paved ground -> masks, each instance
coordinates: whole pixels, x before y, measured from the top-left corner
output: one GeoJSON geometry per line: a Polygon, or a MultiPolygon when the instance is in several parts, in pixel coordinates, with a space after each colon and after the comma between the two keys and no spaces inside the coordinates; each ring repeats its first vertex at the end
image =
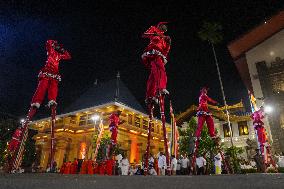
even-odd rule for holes
{"type": "Polygon", "coordinates": [[[0,189],[14,189],[18,188],[23,189],[32,189],[36,188],[41,189],[66,189],[64,188],[73,189],[89,189],[93,188],[98,189],[121,189],[119,188],[128,189],[148,189],[152,188],[157,189],[165,189],[169,188],[171,189],[194,188],[203,189],[207,188],[214,189],[248,189],[252,188],[263,189],[261,188],[270,189],[284,189],[284,174],[260,174],[238,175],[203,176],[165,176],[161,177],[155,176],[104,176],[82,175],[70,175],[48,174],[0,174],[0,189]]]}

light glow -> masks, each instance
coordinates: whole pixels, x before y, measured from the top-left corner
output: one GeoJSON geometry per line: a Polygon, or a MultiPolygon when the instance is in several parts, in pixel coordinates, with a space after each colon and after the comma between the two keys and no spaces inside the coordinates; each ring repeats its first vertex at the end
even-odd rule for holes
{"type": "Polygon", "coordinates": [[[269,113],[273,112],[273,110],[272,106],[270,106],[268,105],[264,107],[264,111],[265,113],[269,113]]]}

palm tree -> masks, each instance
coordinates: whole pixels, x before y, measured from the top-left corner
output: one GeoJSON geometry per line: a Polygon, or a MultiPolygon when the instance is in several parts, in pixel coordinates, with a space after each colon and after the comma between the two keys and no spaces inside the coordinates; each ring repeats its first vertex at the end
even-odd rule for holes
{"type": "Polygon", "coordinates": [[[222,80],[221,76],[218,62],[216,54],[214,45],[218,44],[219,43],[223,40],[223,37],[221,31],[222,31],[222,27],[220,24],[216,23],[204,22],[201,29],[198,33],[198,35],[201,39],[203,41],[207,41],[210,45],[212,49],[214,56],[216,66],[220,84],[222,94],[226,112],[228,125],[230,132],[230,136],[231,146],[233,147],[232,129],[231,126],[229,113],[227,107],[226,97],[224,91],[222,80]]]}

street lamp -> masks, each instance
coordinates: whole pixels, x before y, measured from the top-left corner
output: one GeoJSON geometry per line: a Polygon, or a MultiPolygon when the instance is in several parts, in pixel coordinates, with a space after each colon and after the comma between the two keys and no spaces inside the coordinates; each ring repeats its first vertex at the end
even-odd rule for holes
{"type": "Polygon", "coordinates": [[[21,119],[20,122],[22,125],[24,123],[25,119],[21,119]]]}
{"type": "Polygon", "coordinates": [[[269,105],[265,105],[267,106],[264,106],[264,112],[269,114],[269,113],[273,112],[273,107],[269,105]]]}

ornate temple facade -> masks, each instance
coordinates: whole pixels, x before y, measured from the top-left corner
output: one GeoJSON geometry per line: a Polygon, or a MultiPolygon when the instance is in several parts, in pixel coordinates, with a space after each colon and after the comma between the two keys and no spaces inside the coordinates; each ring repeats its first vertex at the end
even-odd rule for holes
{"type": "MultiPolygon", "coordinates": [[[[94,149],[93,140],[95,131],[101,122],[91,119],[94,115],[99,116],[100,121],[101,120],[105,130],[104,135],[110,136],[109,127],[109,118],[110,114],[118,110],[122,111],[120,118],[124,122],[119,126],[118,137],[118,143],[122,151],[124,151],[131,163],[140,163],[142,156],[145,152],[147,143],[147,133],[149,118],[141,106],[121,81],[119,85],[119,97],[116,90],[117,88],[117,80],[113,80],[98,86],[93,86],[87,91],[64,112],[57,116],[55,127],[55,160],[60,167],[64,161],[73,161],[74,158],[81,159],[88,159],[93,158],[94,149]]],[[[34,136],[40,167],[46,168],[49,161],[50,149],[50,118],[46,118],[35,121],[30,124],[30,129],[38,130],[38,134],[34,136]]],[[[154,118],[154,123],[152,133],[151,153],[156,154],[164,149],[163,141],[162,124],[160,120],[154,118]]],[[[170,132],[170,125],[167,125],[168,132],[170,132]]]]}
{"type": "MultiPolygon", "coordinates": [[[[232,137],[234,146],[245,148],[247,145],[247,139],[255,140],[255,133],[250,116],[250,113],[246,113],[242,102],[241,102],[234,105],[228,106],[228,110],[230,114],[230,119],[232,130],[232,137]]],[[[213,116],[215,129],[217,129],[218,135],[221,139],[221,141],[225,147],[231,147],[231,134],[227,122],[227,117],[225,113],[225,107],[220,107],[209,105],[209,108],[213,116]]],[[[192,117],[196,117],[197,107],[198,106],[192,105],[184,112],[180,114],[176,117],[177,125],[181,127],[186,127],[188,122],[192,117]]],[[[247,158],[246,150],[244,150],[243,158],[247,158]]]]}
{"type": "Polygon", "coordinates": [[[266,129],[271,135],[270,139],[273,146],[273,150],[277,153],[284,152],[284,47],[284,11],[281,12],[267,20],[232,42],[228,46],[228,48],[242,79],[248,90],[252,92],[257,99],[256,103],[258,107],[264,104],[264,106],[271,106],[274,110],[267,117],[265,121],[266,129]]]}

